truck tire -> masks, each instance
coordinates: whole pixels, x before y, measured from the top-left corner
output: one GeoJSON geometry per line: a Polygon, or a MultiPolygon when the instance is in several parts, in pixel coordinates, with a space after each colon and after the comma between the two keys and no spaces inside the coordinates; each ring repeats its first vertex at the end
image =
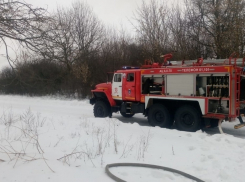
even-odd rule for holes
{"type": "Polygon", "coordinates": [[[121,115],[126,118],[130,118],[134,116],[134,112],[133,114],[129,114],[122,112],[120,112],[121,115]]]}
{"type": "Polygon", "coordinates": [[[155,104],[150,107],[148,115],[148,121],[151,126],[157,126],[167,128],[171,127],[173,123],[173,119],[172,121],[170,114],[168,110],[164,105],[160,104],[155,104]]]}
{"type": "Polygon", "coordinates": [[[104,118],[110,115],[108,114],[110,113],[109,110],[110,109],[109,106],[105,101],[99,100],[98,102],[97,100],[94,106],[94,116],[97,117],[104,118]]]}
{"type": "Polygon", "coordinates": [[[201,115],[199,111],[192,106],[188,105],[186,105],[181,107],[176,111],[175,116],[175,123],[178,130],[185,131],[194,132],[200,129],[201,127],[201,115]]]}

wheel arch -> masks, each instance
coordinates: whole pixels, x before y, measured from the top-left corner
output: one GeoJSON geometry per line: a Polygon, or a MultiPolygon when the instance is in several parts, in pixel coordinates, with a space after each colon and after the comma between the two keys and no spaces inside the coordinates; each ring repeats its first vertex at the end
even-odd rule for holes
{"type": "Polygon", "coordinates": [[[91,100],[93,99],[94,101],[94,103],[99,100],[101,100],[105,101],[111,106],[115,106],[116,104],[116,103],[113,99],[111,95],[103,91],[96,91],[92,92],[93,94],[93,98],[91,100]]]}

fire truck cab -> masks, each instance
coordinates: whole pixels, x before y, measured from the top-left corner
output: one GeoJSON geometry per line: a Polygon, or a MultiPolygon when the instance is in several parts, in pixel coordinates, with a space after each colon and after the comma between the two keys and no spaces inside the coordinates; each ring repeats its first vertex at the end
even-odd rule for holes
{"type": "Polygon", "coordinates": [[[164,56],[164,61],[162,64],[158,63],[151,63],[147,60],[141,68],[126,66],[114,73],[112,82],[98,84],[92,92],[93,96],[90,100],[90,104],[94,104],[94,117],[111,117],[113,112],[120,112],[122,116],[129,118],[137,113],[141,113],[147,116],[150,125],[168,128],[175,124],[177,129],[185,131],[196,131],[204,127],[212,127],[220,125],[222,121],[234,121],[237,117],[241,123],[235,126],[235,129],[245,126],[242,118],[245,113],[245,76],[244,59],[239,59],[231,57],[229,59],[220,61],[215,60],[207,61],[201,58],[196,61],[189,61],[187,65],[183,60],[181,64],[170,62],[166,59],[172,58],[170,54],[164,56]]]}

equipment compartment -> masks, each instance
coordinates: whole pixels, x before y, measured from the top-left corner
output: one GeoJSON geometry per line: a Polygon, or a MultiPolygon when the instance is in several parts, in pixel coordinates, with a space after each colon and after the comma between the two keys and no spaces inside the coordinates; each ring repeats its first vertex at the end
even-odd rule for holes
{"type": "Polygon", "coordinates": [[[208,102],[208,112],[211,113],[219,113],[228,114],[229,112],[229,100],[213,99],[209,99],[208,102]]]}

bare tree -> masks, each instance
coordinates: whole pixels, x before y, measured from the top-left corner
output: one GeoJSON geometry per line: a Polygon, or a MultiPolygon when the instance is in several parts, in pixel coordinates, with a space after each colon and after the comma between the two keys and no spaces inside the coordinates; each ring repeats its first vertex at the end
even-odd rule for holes
{"type": "Polygon", "coordinates": [[[84,3],[77,1],[72,4],[71,16],[73,16],[73,25],[72,29],[74,40],[76,44],[78,52],[77,58],[79,59],[83,59],[91,55],[91,54],[95,54],[100,48],[101,41],[103,36],[104,36],[104,28],[102,24],[95,15],[91,8],[85,3],[84,3]]]}
{"type": "Polygon", "coordinates": [[[46,39],[44,39],[42,45],[42,49],[40,49],[40,53],[43,59],[48,60],[55,62],[64,66],[68,72],[72,71],[72,67],[75,61],[75,58],[78,51],[77,50],[72,30],[74,16],[71,16],[71,10],[67,10],[63,8],[58,8],[56,13],[53,15],[51,20],[47,22],[47,25],[49,30],[47,34],[46,39]]]}
{"type": "Polygon", "coordinates": [[[49,37],[46,42],[45,46],[42,53],[44,57],[48,57],[65,65],[68,70],[72,71],[73,64],[77,68],[78,64],[84,62],[88,61],[88,58],[94,54],[98,53],[100,49],[101,40],[103,36],[103,26],[95,15],[92,10],[88,5],[88,4],[77,1],[72,4],[72,7],[68,8],[58,8],[57,11],[53,17],[53,21],[49,25],[51,31],[49,31],[49,37]]]}
{"type": "Polygon", "coordinates": [[[130,48],[134,42],[133,43],[133,38],[129,35],[124,32],[126,32],[123,28],[120,32],[114,29],[108,29],[106,33],[106,37],[102,45],[102,53],[101,51],[102,60],[107,61],[108,65],[107,69],[109,70],[107,71],[114,71],[122,66],[122,65],[133,64],[138,60],[132,60],[132,58],[131,58],[133,54],[137,55],[137,51],[131,54],[130,49],[130,48]]]}
{"type": "Polygon", "coordinates": [[[86,86],[91,80],[91,73],[93,62],[96,61],[101,49],[101,45],[103,41],[104,35],[104,28],[102,24],[92,10],[88,4],[77,1],[72,4],[72,6],[67,8],[61,8],[60,6],[52,17],[52,21],[47,22],[49,32],[48,30],[47,36],[44,40],[43,46],[40,52],[43,59],[53,61],[60,65],[62,65],[65,69],[64,77],[66,77],[66,82],[68,87],[73,91],[77,89],[84,90],[86,86]]]}
{"type": "MultiPolygon", "coordinates": [[[[202,48],[203,46],[196,41],[195,40],[196,36],[195,38],[189,36],[191,31],[189,26],[188,17],[186,12],[184,8],[177,5],[176,6],[172,6],[172,8],[168,15],[169,22],[170,38],[169,44],[171,48],[176,51],[174,55],[174,58],[178,60],[185,59],[195,59],[201,56],[202,56],[202,48]]],[[[195,29],[196,31],[197,39],[199,38],[200,34],[199,28],[197,26],[195,29]]]]}
{"type": "Polygon", "coordinates": [[[244,50],[244,39],[245,7],[245,1],[243,0],[186,0],[186,10],[188,17],[188,25],[190,30],[189,33],[189,37],[199,44],[203,46],[202,50],[204,55],[206,54],[208,50],[212,49],[212,54],[220,58],[224,58],[229,56],[232,52],[236,51],[242,54],[244,50]]]}
{"type": "Polygon", "coordinates": [[[168,10],[167,6],[163,3],[160,4],[153,0],[151,0],[149,5],[144,1],[142,1],[142,6],[138,8],[135,14],[134,18],[136,23],[134,25],[137,35],[140,44],[144,45],[145,48],[145,52],[150,52],[150,53],[149,57],[155,61],[159,61],[160,57],[160,55],[164,53],[168,48],[169,34],[168,24],[167,20],[168,20],[167,16],[168,10]]]}
{"type": "Polygon", "coordinates": [[[73,37],[77,52],[75,59],[74,75],[78,79],[82,80],[82,91],[84,91],[83,95],[85,95],[85,92],[90,92],[92,77],[93,77],[92,73],[94,62],[98,62],[98,57],[101,49],[101,45],[103,42],[105,33],[104,26],[94,13],[88,4],[77,1],[72,4],[71,14],[74,18],[73,19],[73,25],[71,30],[73,34],[73,37]],[[84,89],[87,88],[87,91],[84,89]]]}
{"type": "Polygon", "coordinates": [[[0,0],[0,38],[1,42],[0,43],[4,45],[6,50],[6,56],[10,64],[13,68],[13,62],[9,55],[9,46],[7,42],[8,39],[14,40],[18,42],[22,46],[34,51],[38,50],[40,45],[40,41],[45,33],[43,29],[43,25],[47,19],[45,10],[41,8],[33,8],[32,5],[28,4],[23,1],[19,0],[0,0]]]}

